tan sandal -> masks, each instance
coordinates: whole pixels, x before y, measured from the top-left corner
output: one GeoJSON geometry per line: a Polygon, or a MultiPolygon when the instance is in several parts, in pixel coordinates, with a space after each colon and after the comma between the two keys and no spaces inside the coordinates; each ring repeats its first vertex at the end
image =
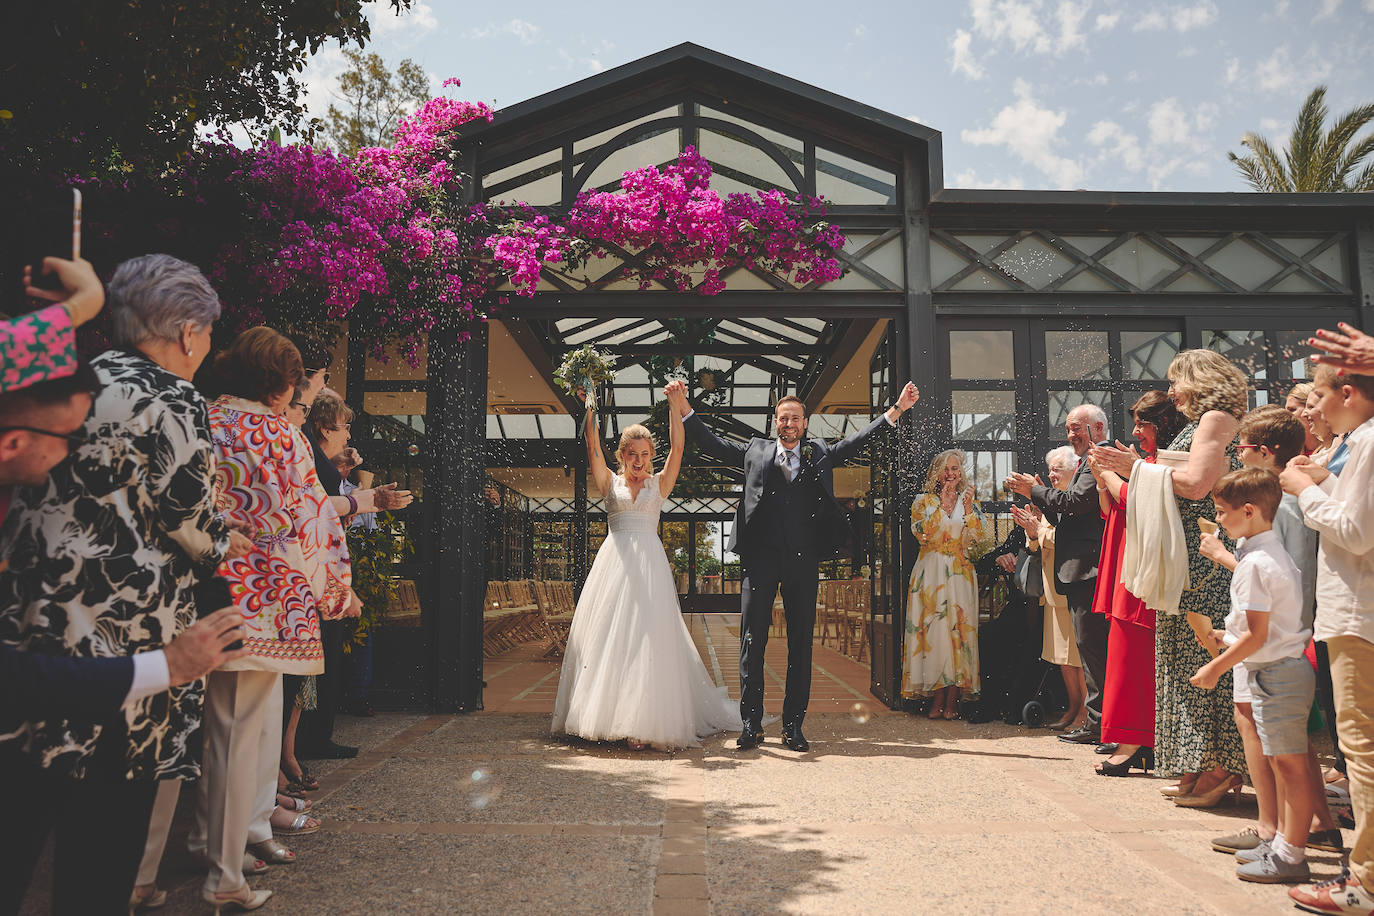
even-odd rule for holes
{"type": "Polygon", "coordinates": [[[146,892],[142,892],[136,887],[132,892],[129,903],[130,913],[159,908],[165,905],[167,898],[166,892],[153,884],[146,892]]]}
{"type": "Polygon", "coordinates": [[[247,851],[263,862],[275,865],[294,864],[297,860],[295,853],[274,839],[270,839],[261,842],[248,844],[247,851]]]}

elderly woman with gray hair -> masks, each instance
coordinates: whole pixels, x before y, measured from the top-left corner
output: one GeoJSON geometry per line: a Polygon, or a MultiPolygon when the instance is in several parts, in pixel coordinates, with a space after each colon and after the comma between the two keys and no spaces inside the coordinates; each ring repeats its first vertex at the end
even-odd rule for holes
{"type": "MultiPolygon", "coordinates": [[[[213,607],[204,607],[216,566],[227,557],[245,554],[251,544],[217,516],[207,406],[190,380],[209,351],[211,326],[221,313],[217,295],[197,267],[167,255],[148,255],[122,263],[107,286],[114,348],[90,361],[102,387],[70,456],[54,468],[46,486],[18,489],[0,536],[0,549],[9,561],[0,578],[0,641],[34,652],[87,657],[137,656],[161,648],[213,607]]],[[[128,907],[159,781],[191,780],[200,774],[192,737],[203,717],[201,682],[182,687],[158,691],[102,722],[53,719],[27,722],[6,749],[23,746],[31,769],[23,781],[6,778],[7,790],[48,798],[58,834],[54,905],[59,912],[110,912],[128,907]],[[94,800],[76,806],[63,803],[78,779],[94,800]]],[[[45,831],[45,825],[23,824],[24,831],[45,831]]],[[[163,685],[169,682],[165,664],[159,674],[163,685]]],[[[228,604],[227,588],[215,596],[228,604]]]]}

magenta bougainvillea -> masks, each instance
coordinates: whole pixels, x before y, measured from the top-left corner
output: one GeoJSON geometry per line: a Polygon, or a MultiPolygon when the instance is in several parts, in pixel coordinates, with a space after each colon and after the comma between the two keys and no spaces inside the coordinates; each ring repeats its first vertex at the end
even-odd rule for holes
{"type": "Polygon", "coordinates": [[[835,254],[846,240],[826,219],[822,199],[795,199],[777,191],[721,196],[710,188],[711,165],[690,146],[675,163],[626,172],[619,190],[583,192],[566,213],[539,211],[520,203],[459,204],[462,177],[453,168],[452,145],[462,124],[494,116],[484,105],[439,96],[400,123],[390,147],[366,148],[350,158],[307,146],[271,143],[245,150],[220,137],[205,142],[176,170],[152,178],[152,193],[179,204],[181,216],[157,227],[169,240],[195,232],[200,261],[220,293],[231,329],[263,322],[297,328],[346,319],[367,328],[375,354],[394,342],[412,363],[426,334],[447,317],[464,326],[517,296],[533,296],[544,271],[588,281],[595,261],[613,257],[624,263],[619,274],[646,288],[656,286],[710,296],[725,289],[725,273],[737,267],[767,270],[798,284],[830,282],[843,273],[835,254]]]}

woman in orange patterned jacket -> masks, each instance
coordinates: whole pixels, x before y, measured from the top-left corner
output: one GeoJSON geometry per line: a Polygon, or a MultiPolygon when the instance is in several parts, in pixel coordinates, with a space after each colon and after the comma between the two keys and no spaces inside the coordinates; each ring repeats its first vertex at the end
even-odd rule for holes
{"type": "Polygon", "coordinates": [[[343,529],[316,476],[312,454],[297,430],[282,416],[304,374],[299,352],[287,337],[261,326],[242,333],[215,362],[225,393],[210,406],[210,425],[218,464],[216,474],[221,510],[230,525],[246,531],[255,546],[245,557],[223,563],[220,571],[244,617],[248,655],[214,674],[207,689],[205,744],[206,777],[202,779],[191,846],[212,862],[202,893],[208,903],[256,906],[271,892],[250,889],[241,875],[245,849],[268,861],[291,861],[293,854],[271,838],[274,830],[299,834],[319,829],[314,819],[275,811],[281,736],[281,674],[318,674],[323,668],[319,626],[322,616],[335,616],[353,599],[343,529]]]}

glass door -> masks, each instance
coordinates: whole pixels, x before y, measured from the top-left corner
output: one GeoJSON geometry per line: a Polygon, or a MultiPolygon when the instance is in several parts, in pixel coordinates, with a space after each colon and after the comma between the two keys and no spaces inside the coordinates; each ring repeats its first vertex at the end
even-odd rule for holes
{"type": "MultiPolygon", "coordinates": [[[[906,590],[903,575],[901,496],[900,492],[902,437],[893,435],[883,437],[869,448],[870,469],[868,498],[859,502],[868,506],[866,517],[871,528],[871,547],[869,554],[870,605],[870,692],[892,708],[900,702],[901,652],[906,590]]],[[[870,413],[875,416],[896,401],[899,389],[894,388],[894,368],[896,364],[896,341],[890,322],[887,331],[877,347],[870,363],[870,413]]]]}

